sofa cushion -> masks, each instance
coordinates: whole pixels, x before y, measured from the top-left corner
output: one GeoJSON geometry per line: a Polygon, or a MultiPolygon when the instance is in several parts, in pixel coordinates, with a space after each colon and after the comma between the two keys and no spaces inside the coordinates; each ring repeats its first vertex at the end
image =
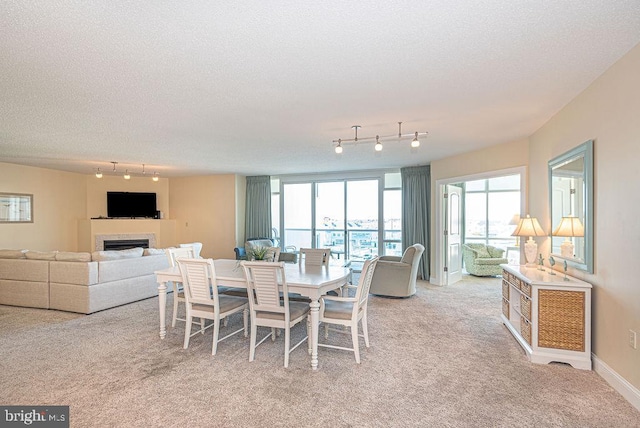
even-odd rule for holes
{"type": "Polygon", "coordinates": [[[487,250],[490,256],[491,257],[496,258],[500,258],[503,256],[504,250],[490,245],[487,245],[487,250]]]}
{"type": "Polygon", "coordinates": [[[88,252],[63,252],[61,251],[56,253],[55,258],[56,261],[84,262],[91,262],[91,254],[88,252]]]}
{"type": "Polygon", "coordinates": [[[485,244],[476,244],[472,243],[470,244],[466,244],[467,246],[476,252],[478,258],[490,258],[491,256],[489,253],[485,244]]]}
{"type": "Polygon", "coordinates": [[[135,258],[100,261],[98,264],[98,281],[102,283],[152,274],[156,271],[169,267],[169,261],[165,255],[150,256],[135,258]]]}
{"type": "Polygon", "coordinates": [[[0,249],[0,258],[13,259],[22,259],[26,258],[25,255],[26,250],[16,250],[4,249],[0,249]]]}
{"type": "Polygon", "coordinates": [[[57,251],[42,252],[38,251],[28,251],[24,254],[27,259],[36,260],[55,260],[56,255],[57,251]]]}
{"type": "Polygon", "coordinates": [[[49,282],[49,261],[45,260],[10,259],[0,259],[0,279],[7,280],[23,281],[42,282],[49,282]]]}
{"type": "Polygon", "coordinates": [[[104,261],[125,259],[142,257],[144,250],[143,248],[133,248],[131,249],[121,250],[117,251],[113,250],[101,251],[94,251],[91,255],[93,261],[104,261]]]}
{"type": "Polygon", "coordinates": [[[86,286],[96,284],[98,281],[98,262],[58,261],[50,263],[49,274],[51,283],[73,284],[86,286]]]}
{"type": "Polygon", "coordinates": [[[508,260],[504,258],[476,258],[475,260],[475,264],[478,265],[494,265],[507,264],[508,260]]]}
{"type": "Polygon", "coordinates": [[[402,256],[401,261],[402,263],[406,263],[411,265],[413,262],[414,256],[416,251],[415,247],[411,246],[406,249],[402,256]]]}
{"type": "Polygon", "coordinates": [[[149,248],[145,248],[143,252],[143,256],[156,255],[165,255],[166,253],[164,249],[149,248]]]}

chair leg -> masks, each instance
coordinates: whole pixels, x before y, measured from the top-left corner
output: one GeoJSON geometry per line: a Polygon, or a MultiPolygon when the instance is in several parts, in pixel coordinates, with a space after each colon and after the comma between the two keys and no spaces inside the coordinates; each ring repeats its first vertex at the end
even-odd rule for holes
{"type": "Polygon", "coordinates": [[[219,317],[216,316],[214,320],[213,321],[214,323],[213,332],[212,356],[216,354],[219,335],[220,325],[220,321],[219,317]]]}
{"type": "Polygon", "coordinates": [[[329,324],[325,322],[324,325],[324,335],[325,339],[328,339],[329,331],[329,324]]]}
{"type": "Polygon", "coordinates": [[[276,329],[274,328],[271,329],[272,335],[272,342],[275,342],[276,338],[276,329]]]}
{"type": "Polygon", "coordinates": [[[356,323],[352,323],[351,328],[352,340],[353,346],[356,362],[358,364],[360,364],[359,346],[358,333],[357,321],[356,319],[356,323]]]}
{"type": "Polygon", "coordinates": [[[251,324],[250,351],[249,362],[254,361],[256,344],[257,329],[257,325],[253,321],[251,324]]]}
{"type": "Polygon", "coordinates": [[[230,317],[225,317],[223,320],[223,326],[226,327],[227,327],[228,323],[228,318],[230,317]]]}
{"type": "Polygon", "coordinates": [[[179,303],[177,290],[174,287],[173,305],[173,309],[172,324],[172,328],[175,328],[177,319],[178,303],[179,303]]]}
{"type": "Polygon", "coordinates": [[[204,335],[205,331],[205,318],[200,318],[201,334],[204,335]]]}
{"type": "Polygon", "coordinates": [[[290,339],[290,327],[286,327],[288,328],[285,328],[285,351],[284,368],[288,368],[289,359],[290,339]]]}
{"type": "Polygon", "coordinates": [[[362,324],[363,334],[365,342],[366,347],[368,348],[370,347],[369,342],[368,331],[367,314],[365,310],[361,322],[362,324]]]}
{"type": "Polygon", "coordinates": [[[192,318],[189,313],[186,316],[185,336],[184,340],[183,349],[187,349],[188,347],[190,336],[191,330],[192,318]]]}
{"type": "Polygon", "coordinates": [[[249,311],[246,307],[243,311],[243,316],[244,332],[244,336],[245,338],[248,337],[248,323],[249,311]]]}

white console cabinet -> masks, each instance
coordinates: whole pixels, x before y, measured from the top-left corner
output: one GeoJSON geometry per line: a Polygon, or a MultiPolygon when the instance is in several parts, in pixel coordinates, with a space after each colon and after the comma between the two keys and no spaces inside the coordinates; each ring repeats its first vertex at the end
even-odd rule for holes
{"type": "Polygon", "coordinates": [[[568,363],[575,368],[591,370],[591,284],[569,276],[559,272],[552,276],[549,272],[523,266],[501,265],[503,269],[502,294],[502,319],[505,325],[525,351],[526,355],[532,363],[545,364],[552,362],[568,363]]]}

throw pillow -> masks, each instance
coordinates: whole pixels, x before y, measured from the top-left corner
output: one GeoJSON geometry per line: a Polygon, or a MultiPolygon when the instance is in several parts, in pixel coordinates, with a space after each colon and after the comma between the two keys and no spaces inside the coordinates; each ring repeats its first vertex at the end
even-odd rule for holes
{"type": "Polygon", "coordinates": [[[24,259],[25,257],[25,252],[28,250],[15,250],[3,249],[1,250],[0,251],[0,258],[9,259],[24,259]]]}
{"type": "Polygon", "coordinates": [[[55,256],[55,261],[62,261],[83,262],[91,262],[91,254],[87,252],[58,252],[55,256]]]}
{"type": "Polygon", "coordinates": [[[57,251],[44,252],[36,251],[26,251],[25,255],[27,259],[40,260],[55,260],[56,255],[57,251]]]}
{"type": "Polygon", "coordinates": [[[162,249],[150,248],[146,248],[143,252],[143,256],[156,255],[164,255],[166,250],[162,249]]]}

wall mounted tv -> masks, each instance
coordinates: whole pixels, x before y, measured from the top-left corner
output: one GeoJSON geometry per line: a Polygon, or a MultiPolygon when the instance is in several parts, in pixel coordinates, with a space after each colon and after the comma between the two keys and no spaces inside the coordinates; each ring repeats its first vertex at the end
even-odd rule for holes
{"type": "Polygon", "coordinates": [[[157,209],[156,202],[156,193],[128,192],[107,192],[107,216],[110,218],[133,218],[138,217],[151,218],[155,218],[157,209]]]}

